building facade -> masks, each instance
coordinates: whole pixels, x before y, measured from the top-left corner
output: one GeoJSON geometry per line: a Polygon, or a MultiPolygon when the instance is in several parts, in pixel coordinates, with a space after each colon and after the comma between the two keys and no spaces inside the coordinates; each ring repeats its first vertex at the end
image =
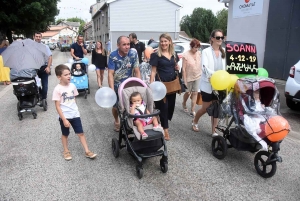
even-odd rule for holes
{"type": "Polygon", "coordinates": [[[169,33],[174,40],[179,40],[179,35],[180,11],[181,5],[171,0],[130,0],[109,0],[107,1],[101,1],[92,8],[92,14],[94,34],[95,40],[99,40],[105,43],[110,39],[112,46],[112,50],[117,49],[117,38],[123,35],[127,36],[133,32],[137,34],[137,38],[143,40],[148,40],[152,38],[157,41],[161,33],[169,33]],[[95,6],[98,10],[94,10],[95,6]]]}
{"type": "Polygon", "coordinates": [[[255,44],[257,48],[258,65],[267,69],[270,77],[286,80],[289,74],[290,67],[299,61],[300,44],[297,38],[300,33],[300,13],[296,11],[300,9],[300,0],[228,0],[222,0],[228,2],[229,2],[228,14],[227,41],[246,42],[255,44]]]}

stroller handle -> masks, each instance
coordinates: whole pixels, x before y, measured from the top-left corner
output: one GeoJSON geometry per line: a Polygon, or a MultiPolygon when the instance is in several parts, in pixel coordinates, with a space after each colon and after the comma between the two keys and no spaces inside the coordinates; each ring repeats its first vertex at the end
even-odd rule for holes
{"type": "Polygon", "coordinates": [[[133,115],[129,113],[128,112],[128,117],[131,118],[146,118],[150,117],[157,116],[160,114],[160,110],[156,109],[152,112],[154,113],[149,114],[137,115],[133,115]]]}

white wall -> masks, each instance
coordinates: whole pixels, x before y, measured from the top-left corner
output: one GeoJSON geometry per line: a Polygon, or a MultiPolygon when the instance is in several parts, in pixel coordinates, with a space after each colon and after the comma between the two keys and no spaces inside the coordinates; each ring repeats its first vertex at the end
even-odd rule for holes
{"type": "Polygon", "coordinates": [[[256,0],[259,1],[264,1],[263,10],[261,15],[250,16],[241,18],[233,18],[233,2],[236,0],[231,0],[229,4],[228,15],[227,39],[229,41],[243,42],[252,43],[256,45],[257,49],[258,67],[263,67],[265,47],[265,43],[267,24],[269,8],[269,4],[270,0],[256,0]]]}
{"type": "Polygon", "coordinates": [[[117,1],[110,3],[110,31],[127,31],[131,32],[144,31],[174,32],[180,32],[179,24],[179,20],[180,12],[175,10],[179,8],[179,6],[167,0],[117,0],[117,1]]]}

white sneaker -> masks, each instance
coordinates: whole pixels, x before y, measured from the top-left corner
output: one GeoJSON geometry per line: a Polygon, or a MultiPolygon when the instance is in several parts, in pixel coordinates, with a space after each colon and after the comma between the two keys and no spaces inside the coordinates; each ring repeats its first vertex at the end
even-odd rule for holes
{"type": "Polygon", "coordinates": [[[217,133],[213,133],[212,136],[213,137],[219,136],[219,134],[217,133]]]}
{"type": "Polygon", "coordinates": [[[163,132],[163,128],[160,126],[158,126],[154,127],[153,125],[153,129],[154,131],[163,132]]]}

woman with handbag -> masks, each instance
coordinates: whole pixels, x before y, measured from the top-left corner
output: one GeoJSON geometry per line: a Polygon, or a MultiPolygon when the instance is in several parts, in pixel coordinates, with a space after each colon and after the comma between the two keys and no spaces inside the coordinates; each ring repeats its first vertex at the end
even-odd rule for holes
{"type": "Polygon", "coordinates": [[[186,105],[187,100],[191,95],[191,109],[190,116],[194,117],[195,115],[195,111],[194,111],[196,103],[198,93],[200,77],[202,72],[201,65],[201,52],[197,50],[200,48],[200,41],[196,39],[193,39],[190,43],[190,47],[191,49],[183,54],[182,61],[182,73],[185,86],[187,86],[188,91],[184,94],[183,99],[182,105],[185,112],[188,112],[188,109],[186,105]]]}
{"type": "Polygon", "coordinates": [[[159,43],[158,52],[152,53],[150,58],[150,62],[149,62],[152,67],[150,81],[151,84],[154,80],[164,82],[167,88],[167,94],[164,99],[159,101],[155,101],[155,107],[161,111],[160,115],[161,126],[163,127],[165,136],[165,140],[170,140],[168,129],[169,127],[168,120],[171,120],[173,115],[175,106],[176,98],[176,90],[181,90],[181,86],[179,82],[179,79],[175,71],[180,69],[177,63],[179,59],[177,55],[174,50],[172,39],[170,35],[166,33],[160,35],[159,39],[159,43]],[[180,89],[175,88],[178,86],[180,89]],[[178,79],[178,85],[177,84],[178,79]]]}
{"type": "MultiPolygon", "coordinates": [[[[210,83],[210,78],[213,73],[218,70],[225,70],[225,52],[221,46],[224,38],[223,31],[219,29],[217,29],[211,32],[210,38],[210,42],[211,46],[207,48],[202,51],[202,73],[200,81],[200,89],[203,103],[201,108],[197,112],[192,122],[192,128],[194,132],[199,132],[198,122],[201,116],[206,113],[207,109],[212,103],[212,101],[217,100],[217,96],[213,93],[212,86],[210,83]]],[[[218,135],[215,130],[218,122],[218,118],[211,117],[212,131],[212,135],[213,137],[218,135]]]]}

